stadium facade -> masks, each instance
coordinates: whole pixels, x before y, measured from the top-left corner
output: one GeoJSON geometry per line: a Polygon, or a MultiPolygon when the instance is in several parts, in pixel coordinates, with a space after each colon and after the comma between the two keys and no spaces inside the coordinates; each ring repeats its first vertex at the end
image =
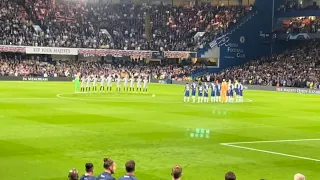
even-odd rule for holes
{"type": "MultiPolygon", "coordinates": [[[[208,44],[197,52],[198,57],[207,58],[216,58],[219,62],[218,68],[212,68],[207,70],[211,72],[217,72],[223,69],[242,64],[257,57],[265,56],[281,52],[291,47],[303,42],[298,40],[308,40],[318,38],[317,34],[303,33],[298,34],[276,33],[275,34],[274,29],[283,19],[288,18],[307,16],[319,16],[320,12],[315,10],[293,11],[283,12],[279,10],[281,6],[285,5],[288,1],[284,0],[272,0],[268,1],[264,0],[256,0],[251,12],[241,19],[235,26],[230,28],[226,34],[208,44]]],[[[303,6],[311,6],[306,2],[303,6]]]]}
{"type": "MultiPolygon", "coordinates": [[[[287,3],[287,0],[255,0],[251,11],[250,11],[235,24],[230,27],[225,34],[217,38],[206,44],[196,52],[181,52],[167,51],[161,52],[141,51],[102,49],[84,49],[76,48],[42,47],[3,46],[0,46],[0,52],[10,52],[32,54],[46,54],[63,58],[63,55],[79,56],[76,58],[100,57],[113,56],[113,58],[118,56],[127,57],[133,56],[138,57],[154,57],[160,59],[164,57],[171,58],[178,58],[182,59],[191,54],[194,57],[213,60],[217,62],[217,67],[209,68],[202,72],[198,72],[195,76],[203,74],[209,71],[214,73],[233,66],[242,64],[257,57],[261,57],[282,51],[302,42],[296,40],[307,40],[320,38],[317,34],[303,33],[298,34],[274,33],[274,27],[284,18],[304,16],[316,16],[320,14],[319,11],[312,10],[296,11],[286,11],[288,12],[279,11],[279,8],[287,3]]],[[[166,0],[165,3],[174,3],[170,0],[166,0]]],[[[303,6],[310,6],[306,1],[303,6]]],[[[120,3],[131,3],[126,1],[120,1],[120,3]]],[[[247,5],[252,2],[248,1],[247,5]]],[[[243,2],[240,0],[238,4],[243,2]]],[[[70,56],[66,58],[70,59],[70,56]]]]}

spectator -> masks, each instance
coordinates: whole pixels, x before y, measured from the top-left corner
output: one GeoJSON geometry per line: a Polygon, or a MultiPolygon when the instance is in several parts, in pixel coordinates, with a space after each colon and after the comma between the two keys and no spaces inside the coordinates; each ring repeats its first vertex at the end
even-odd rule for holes
{"type": "Polygon", "coordinates": [[[94,167],[92,163],[86,163],[85,165],[85,169],[86,173],[80,177],[80,180],[96,180],[96,177],[93,176],[94,167]]]}
{"type": "Polygon", "coordinates": [[[24,4],[18,1],[0,0],[2,2],[0,8],[4,10],[1,11],[0,21],[3,25],[0,28],[0,44],[7,45],[41,46],[58,47],[89,48],[103,48],[133,50],[169,50],[174,51],[195,50],[202,45],[223,34],[231,25],[236,23],[238,19],[244,16],[250,9],[238,6],[213,6],[209,3],[204,3],[199,6],[192,4],[187,6],[155,5],[149,6],[145,5],[123,4],[92,4],[88,5],[82,1],[77,3],[60,1],[56,4],[49,3],[49,1],[39,0],[26,0],[24,4]],[[204,36],[198,36],[194,38],[198,32],[204,32],[204,36]],[[146,23],[145,18],[148,17],[150,21],[146,23]]]}
{"type": "Polygon", "coordinates": [[[97,179],[102,180],[115,180],[115,179],[112,175],[114,174],[116,169],[116,165],[114,161],[112,159],[108,158],[104,158],[104,162],[103,166],[105,170],[105,172],[101,173],[98,177],[97,179]]]}
{"type": "Polygon", "coordinates": [[[294,180],[305,180],[305,176],[299,173],[294,175],[294,180]]]}
{"type": "Polygon", "coordinates": [[[172,178],[174,180],[181,180],[182,174],[182,167],[181,167],[178,165],[174,166],[172,169],[172,174],[171,172],[172,178]]]}
{"type": "Polygon", "coordinates": [[[69,180],[78,180],[79,175],[78,174],[78,170],[77,170],[74,168],[69,171],[69,175],[68,176],[69,180]]]}
{"type": "Polygon", "coordinates": [[[300,46],[286,51],[279,54],[260,58],[260,59],[251,61],[243,65],[227,69],[219,73],[215,74],[211,74],[211,81],[217,80],[221,81],[222,79],[241,80],[243,84],[275,86],[278,84],[285,87],[318,88],[320,80],[320,71],[319,67],[320,57],[320,46],[319,42],[310,42],[309,44],[300,46]]]}
{"type": "Polygon", "coordinates": [[[319,17],[316,17],[313,16],[309,17],[300,17],[288,19],[283,20],[283,22],[280,28],[276,28],[275,31],[275,32],[282,33],[295,33],[293,34],[302,33],[318,33],[320,28],[320,21],[319,17]]]}
{"type": "Polygon", "coordinates": [[[135,161],[132,160],[128,161],[125,165],[126,173],[127,171],[126,175],[125,175],[118,179],[121,180],[136,180],[138,179],[134,176],[135,168],[135,161]]]}
{"type": "Polygon", "coordinates": [[[236,175],[232,172],[227,172],[225,176],[225,180],[236,180],[236,175]]]}

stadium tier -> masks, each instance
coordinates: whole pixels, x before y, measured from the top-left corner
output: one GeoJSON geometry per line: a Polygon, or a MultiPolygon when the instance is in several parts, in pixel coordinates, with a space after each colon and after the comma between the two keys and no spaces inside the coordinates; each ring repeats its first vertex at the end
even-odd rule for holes
{"type": "Polygon", "coordinates": [[[3,24],[1,31],[1,40],[0,44],[7,45],[39,46],[58,47],[123,49],[133,50],[137,49],[142,50],[167,50],[176,51],[193,50],[203,42],[209,40],[226,32],[228,28],[249,11],[248,8],[240,6],[214,6],[209,3],[205,3],[198,6],[146,5],[122,4],[88,4],[81,2],[71,2],[52,4],[45,1],[35,0],[28,0],[23,3],[19,1],[8,1],[1,4],[2,8],[10,9],[2,12],[1,20],[3,24]],[[197,32],[207,32],[208,35],[204,37],[193,38],[197,32]]]}
{"type": "Polygon", "coordinates": [[[320,142],[319,136],[320,54],[320,21],[319,0],[194,0],[186,2],[179,0],[0,0],[0,169],[3,179],[10,180],[23,179],[58,180],[62,179],[77,180],[130,180],[145,179],[166,180],[201,179],[250,180],[317,179],[320,142]]]}

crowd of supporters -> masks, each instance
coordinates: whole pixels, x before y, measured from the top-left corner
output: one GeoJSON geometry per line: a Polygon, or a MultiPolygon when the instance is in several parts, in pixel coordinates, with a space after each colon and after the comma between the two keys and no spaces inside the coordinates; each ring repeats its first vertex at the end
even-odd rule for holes
{"type": "MultiPolygon", "coordinates": [[[[173,61],[163,60],[162,63],[158,62],[153,62],[147,63],[143,60],[138,61],[137,59],[128,60],[100,61],[49,61],[42,57],[36,56],[31,56],[19,55],[21,56],[3,54],[0,58],[0,76],[26,76],[49,77],[72,77],[80,72],[84,75],[117,75],[128,74],[131,76],[150,76],[153,78],[190,80],[191,75],[206,68],[200,64],[193,64],[187,61],[179,64],[173,61]]],[[[274,86],[320,88],[320,43],[315,41],[308,44],[302,44],[301,46],[270,56],[260,58],[249,62],[243,65],[230,68],[218,73],[207,75],[204,80],[208,79],[212,81],[226,79],[237,80],[241,80],[243,84],[274,86]]]]}
{"type": "Polygon", "coordinates": [[[164,4],[156,5],[112,4],[87,4],[83,2],[66,2],[60,1],[55,3],[45,0],[27,0],[23,1],[13,0],[0,0],[1,4],[0,24],[0,44],[5,45],[15,45],[38,46],[90,48],[98,48],[156,50],[191,50],[210,40],[224,33],[231,25],[235,23],[251,9],[247,7],[233,6],[214,6],[209,3],[205,3],[198,5],[191,4],[182,6],[162,5],[164,4]],[[205,34],[194,38],[197,32],[205,32],[205,34]]]}
{"type": "Polygon", "coordinates": [[[31,56],[27,57],[21,56],[10,56],[2,55],[0,58],[0,76],[17,76],[50,77],[74,77],[79,71],[83,75],[115,75],[128,74],[132,76],[152,76],[152,78],[170,79],[173,78],[183,78],[190,77],[194,73],[204,68],[199,64],[193,65],[189,63],[169,63],[172,61],[164,61],[163,63],[155,62],[145,63],[145,61],[140,61],[133,59],[130,61],[119,60],[110,62],[104,61],[49,61],[42,57],[38,56],[31,56]]]}
{"type": "Polygon", "coordinates": [[[320,88],[320,42],[312,42],[311,44],[305,45],[300,46],[291,50],[288,50],[282,53],[274,55],[268,57],[264,57],[247,63],[243,65],[227,69],[217,74],[211,74],[211,79],[236,79],[240,80],[245,84],[261,85],[274,86],[297,87],[320,88]]]}
{"type": "Polygon", "coordinates": [[[276,32],[289,33],[316,33],[320,32],[320,18],[318,17],[311,16],[307,17],[299,17],[287,19],[283,20],[281,27],[275,29],[276,32]]]}

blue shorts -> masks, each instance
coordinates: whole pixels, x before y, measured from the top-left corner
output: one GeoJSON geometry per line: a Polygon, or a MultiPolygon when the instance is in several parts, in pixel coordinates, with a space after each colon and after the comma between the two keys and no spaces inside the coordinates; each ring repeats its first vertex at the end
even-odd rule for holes
{"type": "Polygon", "coordinates": [[[196,91],[192,91],[192,96],[195,96],[196,95],[196,91]]]}
{"type": "Polygon", "coordinates": [[[198,96],[201,97],[204,95],[201,93],[199,93],[198,96]]]}
{"type": "Polygon", "coordinates": [[[185,97],[189,97],[190,96],[190,92],[188,91],[185,92],[185,97]]]}
{"type": "Polygon", "coordinates": [[[239,90],[237,89],[235,89],[235,94],[238,95],[239,95],[239,90]]]}

